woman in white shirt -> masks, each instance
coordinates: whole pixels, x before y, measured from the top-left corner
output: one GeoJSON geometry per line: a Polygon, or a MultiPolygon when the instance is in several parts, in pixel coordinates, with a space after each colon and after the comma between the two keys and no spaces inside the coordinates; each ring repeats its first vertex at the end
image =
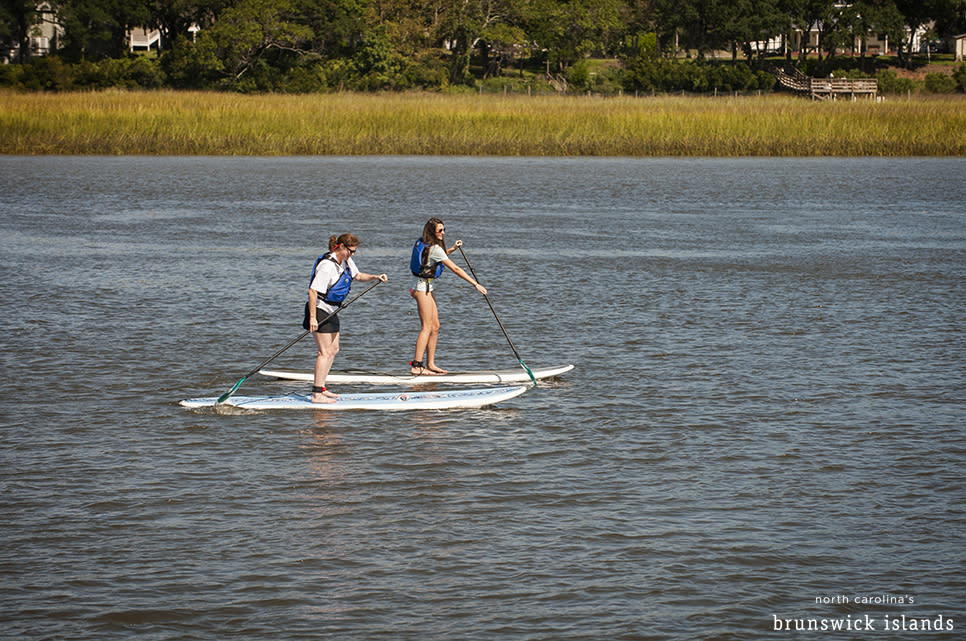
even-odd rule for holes
{"type": "Polygon", "coordinates": [[[329,251],[318,258],[313,269],[302,327],[311,331],[317,346],[317,351],[311,400],[315,403],[335,403],[339,395],[328,391],[325,386],[326,379],[335,357],[339,350],[339,336],[340,324],[337,314],[324,319],[337,310],[348,295],[353,280],[363,282],[375,280],[387,281],[386,273],[377,275],[360,272],[352,257],[359,247],[359,241],[353,234],[344,234],[338,237],[334,235],[329,238],[329,251]]]}
{"type": "Polygon", "coordinates": [[[451,248],[447,249],[444,242],[445,228],[443,221],[437,218],[432,218],[425,224],[421,238],[414,245],[410,266],[415,279],[410,291],[411,296],[416,300],[421,324],[420,332],[417,338],[414,358],[410,363],[412,375],[428,375],[445,374],[446,370],[437,367],[435,363],[435,354],[440,326],[437,306],[434,294],[435,282],[441,274],[444,266],[475,287],[481,294],[486,295],[487,290],[447,257],[463,244],[458,239],[451,248]]]}

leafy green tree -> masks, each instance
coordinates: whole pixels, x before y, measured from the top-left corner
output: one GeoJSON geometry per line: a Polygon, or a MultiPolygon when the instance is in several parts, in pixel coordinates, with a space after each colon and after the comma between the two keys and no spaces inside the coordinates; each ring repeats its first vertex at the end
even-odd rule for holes
{"type": "Polygon", "coordinates": [[[128,33],[131,28],[148,24],[150,20],[150,14],[144,0],[61,0],[57,5],[59,20],[64,29],[63,46],[61,52],[69,60],[98,60],[124,56],[128,49],[128,33]]]}
{"type": "Polygon", "coordinates": [[[621,20],[625,27],[626,33],[630,34],[651,33],[656,33],[655,6],[655,0],[626,0],[620,8],[621,20]]]}
{"type": "Polygon", "coordinates": [[[896,49],[901,64],[907,65],[911,64],[913,49],[913,36],[920,28],[933,20],[945,15],[953,5],[953,0],[892,0],[909,30],[909,38],[901,41],[901,46],[896,49]]]}
{"type": "Polygon", "coordinates": [[[832,0],[779,0],[778,8],[790,18],[790,23],[786,23],[789,29],[786,39],[792,41],[792,32],[797,31],[799,35],[799,48],[798,52],[799,62],[804,62],[809,52],[815,50],[819,53],[820,57],[822,52],[821,41],[815,49],[810,44],[810,34],[813,29],[819,29],[830,17],[833,4],[832,0]]]}
{"type": "MultiPolygon", "coordinates": [[[[157,86],[164,81],[178,87],[222,86],[248,90],[316,90],[323,87],[396,88],[472,82],[474,77],[500,74],[502,59],[534,52],[545,59],[547,73],[565,74],[573,87],[602,91],[603,72],[581,62],[589,56],[622,56],[635,88],[674,88],[696,91],[718,88],[741,90],[760,82],[751,69],[737,68],[742,49],[749,62],[762,51],[752,44],[783,34],[819,32],[819,59],[843,48],[855,51],[869,32],[883,33],[898,46],[902,63],[911,61],[912,45],[904,25],[915,31],[935,19],[937,35],[966,32],[966,0],[636,0],[50,0],[65,31],[59,56],[32,84],[48,88],[67,86],[65,72],[77,86],[157,86]],[[127,56],[129,29],[141,26],[160,29],[163,49],[160,65],[127,56]],[[653,62],[673,44],[698,53],[698,63],[666,68],[653,62]],[[732,70],[703,65],[704,56],[719,50],[731,51],[732,70]],[[470,67],[482,59],[482,74],[470,67]],[[192,25],[200,27],[195,41],[192,25]]],[[[0,40],[28,55],[30,33],[37,23],[37,0],[0,0],[0,40]]],[[[805,42],[798,52],[802,62],[816,47],[805,42]]],[[[617,73],[605,80],[613,87],[621,80],[617,73]]]]}
{"type": "Polygon", "coordinates": [[[399,84],[407,61],[395,52],[390,38],[384,29],[378,27],[368,31],[352,60],[357,77],[358,88],[366,90],[401,88],[399,84]]]}
{"type": "Polygon", "coordinates": [[[656,0],[655,12],[663,33],[662,42],[674,41],[683,48],[696,50],[700,59],[717,50],[734,50],[734,42],[747,39],[743,36],[749,32],[748,22],[753,11],[753,3],[747,0],[738,0],[734,2],[723,2],[719,0],[656,0]]]}
{"type": "Polygon", "coordinates": [[[874,15],[873,7],[865,2],[859,1],[851,4],[840,13],[840,19],[843,35],[843,48],[849,51],[853,57],[856,53],[864,54],[862,43],[871,28],[874,15]]]}
{"type": "Polygon", "coordinates": [[[830,60],[833,56],[838,49],[852,49],[854,45],[854,33],[860,27],[862,20],[855,4],[832,5],[827,15],[827,19],[823,20],[820,32],[822,38],[821,45],[830,60]]]}
{"type": "Polygon", "coordinates": [[[217,82],[218,77],[212,68],[213,60],[205,61],[201,60],[198,48],[187,36],[178,35],[161,57],[160,64],[171,86],[178,89],[198,89],[205,88],[209,83],[217,82]]]}
{"type": "Polygon", "coordinates": [[[902,40],[905,22],[895,3],[891,0],[866,0],[864,4],[869,19],[865,22],[866,33],[874,32],[885,35],[889,42],[897,43],[902,40]]]}
{"type": "Polygon", "coordinates": [[[590,54],[609,55],[616,53],[626,32],[621,17],[622,6],[619,0],[535,0],[527,19],[526,31],[539,47],[546,49],[548,66],[552,66],[561,71],[578,60],[590,54]]]}
{"type": "Polygon", "coordinates": [[[473,0],[455,0],[447,12],[443,22],[442,30],[451,44],[452,51],[450,69],[450,81],[455,84],[466,84],[470,78],[470,58],[472,48],[485,20],[483,3],[473,0]]]}
{"type": "Polygon", "coordinates": [[[414,56],[427,49],[436,48],[444,37],[441,32],[450,4],[441,0],[358,0],[364,20],[365,30],[377,28],[391,40],[393,48],[403,55],[414,56]]]}
{"type": "Polygon", "coordinates": [[[733,62],[737,59],[738,51],[742,49],[749,61],[756,54],[763,56],[765,51],[750,44],[768,40],[782,32],[784,15],[778,10],[777,0],[737,0],[729,4],[729,11],[723,14],[725,21],[721,28],[722,34],[729,41],[733,62]]]}
{"type": "Polygon", "coordinates": [[[472,51],[482,43],[484,51],[489,52],[489,48],[495,43],[499,45],[510,45],[524,42],[525,35],[520,23],[522,22],[521,9],[528,6],[526,0],[455,0],[438,14],[440,19],[436,23],[439,41],[450,48],[450,82],[457,84],[464,84],[470,81],[470,62],[472,51]]]}
{"type": "Polygon", "coordinates": [[[161,34],[161,48],[166,49],[171,49],[178,37],[191,38],[190,28],[194,25],[202,29],[208,28],[212,26],[222,11],[234,4],[234,0],[144,0],[149,14],[148,21],[143,26],[157,28],[161,34]]]}
{"type": "Polygon", "coordinates": [[[268,72],[272,66],[268,58],[274,56],[274,62],[278,62],[288,54],[290,65],[292,56],[297,56],[306,52],[305,45],[310,42],[313,35],[309,28],[292,20],[295,13],[294,0],[239,0],[235,5],[225,9],[214,24],[199,33],[196,46],[196,64],[209,76],[217,78],[229,86],[236,86],[243,77],[258,69],[268,72]]]}
{"type": "Polygon", "coordinates": [[[936,30],[942,36],[950,36],[966,33],[966,0],[950,0],[946,5],[939,15],[935,16],[936,22],[936,30]]]}
{"type": "Polygon", "coordinates": [[[483,60],[483,74],[484,78],[490,75],[499,75],[503,59],[510,56],[515,52],[525,51],[531,49],[528,36],[523,26],[525,22],[526,2],[507,2],[505,12],[484,23],[480,33],[478,44],[483,60]]]}
{"type": "Polygon", "coordinates": [[[312,51],[327,58],[332,58],[352,55],[360,44],[367,29],[365,0],[303,0],[295,5],[296,15],[295,20],[310,29],[313,35],[309,47],[312,51]]]}

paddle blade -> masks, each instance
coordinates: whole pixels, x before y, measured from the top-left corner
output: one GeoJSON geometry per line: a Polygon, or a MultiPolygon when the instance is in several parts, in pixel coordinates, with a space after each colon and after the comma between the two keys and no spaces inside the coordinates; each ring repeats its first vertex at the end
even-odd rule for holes
{"type": "Polygon", "coordinates": [[[530,368],[519,358],[519,363],[524,369],[530,378],[534,386],[538,386],[534,375],[530,368]]]}
{"type": "Polygon", "coordinates": [[[240,379],[229,391],[222,395],[218,398],[215,404],[216,405],[220,404],[224,402],[240,387],[247,378],[246,376],[240,379]]]}

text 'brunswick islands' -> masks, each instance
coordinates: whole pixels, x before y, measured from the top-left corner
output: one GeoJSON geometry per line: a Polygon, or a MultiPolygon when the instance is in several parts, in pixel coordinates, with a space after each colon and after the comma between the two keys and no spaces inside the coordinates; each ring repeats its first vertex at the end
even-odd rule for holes
{"type": "Polygon", "coordinates": [[[941,631],[946,632],[955,630],[955,624],[953,619],[941,614],[927,617],[915,617],[906,615],[873,617],[868,614],[835,618],[781,618],[773,613],[773,631],[880,631],[885,632],[908,631],[941,631]]]}

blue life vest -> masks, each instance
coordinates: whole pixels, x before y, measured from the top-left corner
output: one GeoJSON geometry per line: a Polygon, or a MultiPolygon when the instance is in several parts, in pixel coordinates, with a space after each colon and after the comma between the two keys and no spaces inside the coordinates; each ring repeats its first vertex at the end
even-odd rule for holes
{"type": "Polygon", "coordinates": [[[420,238],[416,242],[413,248],[410,266],[411,273],[415,276],[422,278],[439,278],[445,268],[444,264],[441,262],[436,263],[433,267],[428,267],[428,254],[431,248],[420,238]]]}
{"type": "MultiPolygon", "coordinates": [[[[339,278],[320,298],[323,302],[334,305],[339,305],[348,296],[352,282],[352,277],[347,265],[339,278]]],[[[340,264],[327,252],[317,258],[313,267],[312,274],[310,280],[310,287],[315,278],[318,265],[323,261],[327,259],[338,265],[340,264]]]]}

